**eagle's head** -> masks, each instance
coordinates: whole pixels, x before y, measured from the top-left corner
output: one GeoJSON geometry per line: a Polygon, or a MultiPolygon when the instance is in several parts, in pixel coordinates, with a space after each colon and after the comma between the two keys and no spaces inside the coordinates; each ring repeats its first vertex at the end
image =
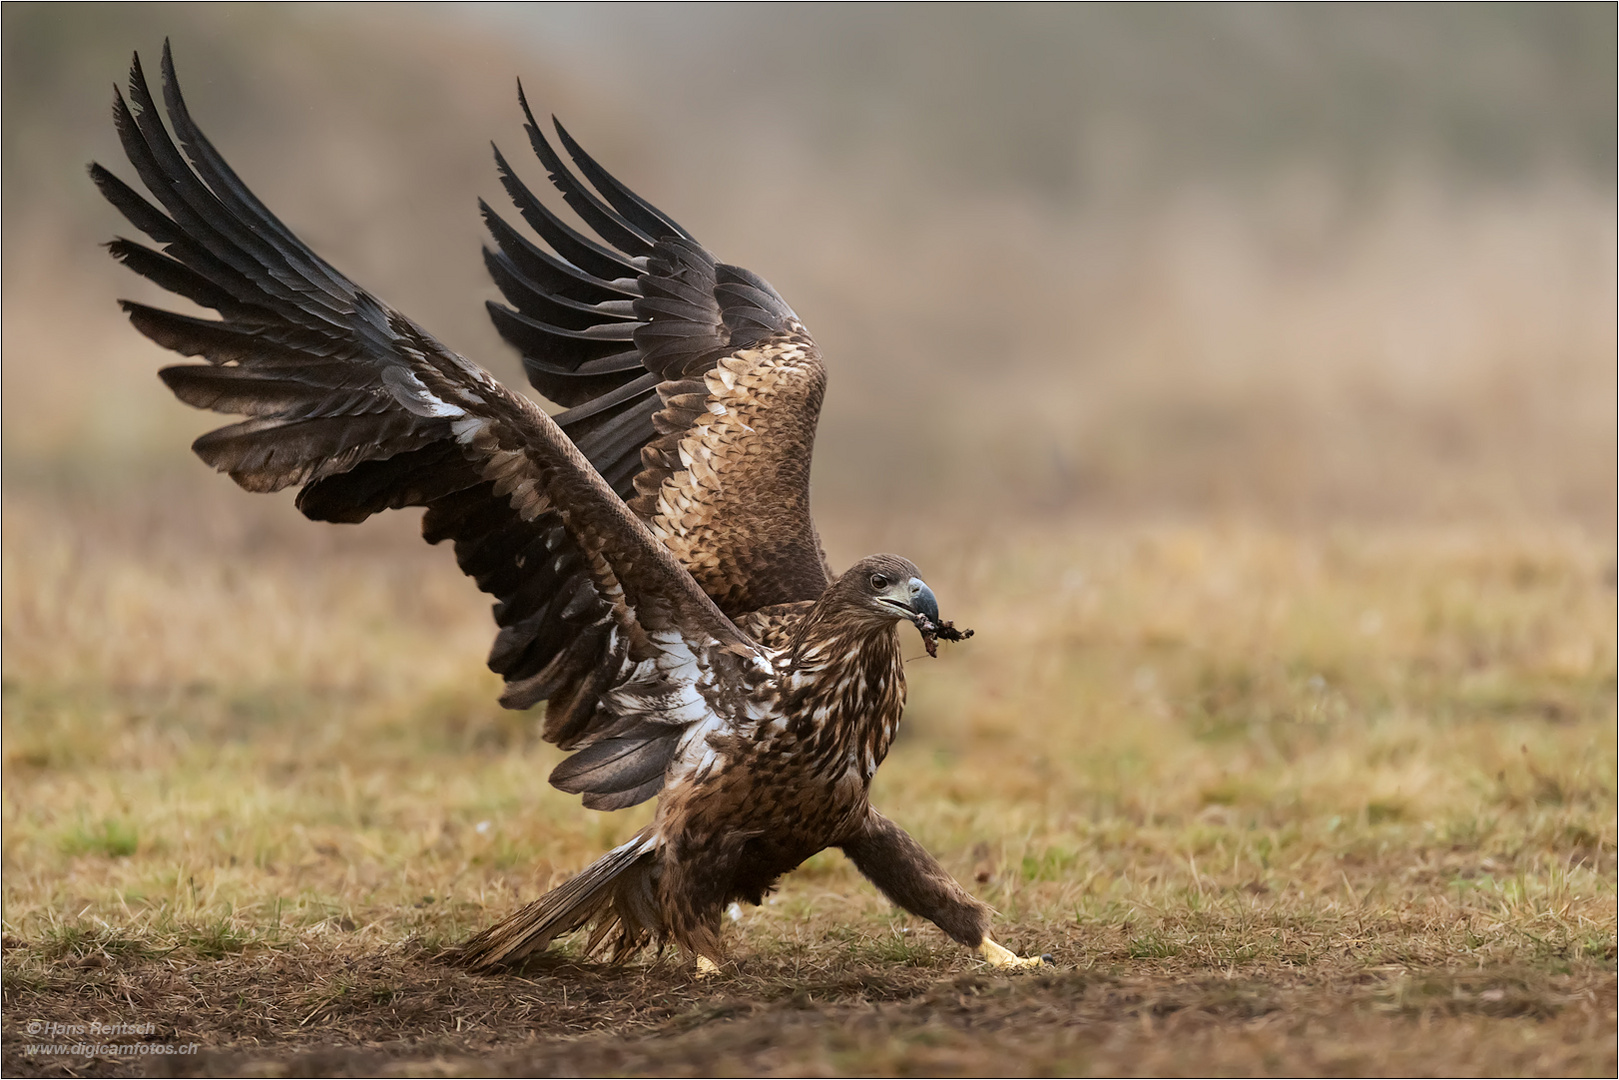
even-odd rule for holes
{"type": "Polygon", "coordinates": [[[910,561],[894,554],[879,554],[862,559],[839,577],[830,590],[841,600],[847,611],[865,618],[875,625],[888,624],[902,620],[921,626],[924,620],[930,625],[940,621],[937,601],[932,591],[921,578],[917,569],[910,561]]]}

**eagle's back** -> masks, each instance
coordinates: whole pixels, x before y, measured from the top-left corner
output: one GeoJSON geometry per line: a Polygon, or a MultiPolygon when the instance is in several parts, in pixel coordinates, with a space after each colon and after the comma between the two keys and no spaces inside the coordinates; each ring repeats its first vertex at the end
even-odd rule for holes
{"type": "Polygon", "coordinates": [[[736,626],[767,650],[778,653],[786,652],[790,647],[792,636],[815,606],[813,601],[799,601],[766,606],[736,617],[736,626]]]}

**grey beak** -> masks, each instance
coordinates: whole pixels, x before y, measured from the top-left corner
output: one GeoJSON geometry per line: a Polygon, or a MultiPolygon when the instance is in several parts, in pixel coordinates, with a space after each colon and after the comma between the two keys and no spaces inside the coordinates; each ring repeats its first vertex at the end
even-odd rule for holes
{"type": "Polygon", "coordinates": [[[931,622],[937,624],[939,620],[939,611],[936,599],[933,592],[921,579],[913,577],[909,583],[911,593],[910,604],[912,610],[924,616],[931,622]]]}

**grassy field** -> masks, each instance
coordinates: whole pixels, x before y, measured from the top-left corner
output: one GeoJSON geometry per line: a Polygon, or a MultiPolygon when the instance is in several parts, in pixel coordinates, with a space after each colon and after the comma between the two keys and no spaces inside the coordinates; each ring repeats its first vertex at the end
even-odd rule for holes
{"type": "Polygon", "coordinates": [[[758,9],[535,8],[527,30],[445,7],[50,5],[4,5],[3,783],[0,1071],[7,1075],[1615,1074],[1616,1048],[1614,13],[1601,8],[1215,8],[1203,16],[1144,9],[758,9]],[[112,263],[97,245],[128,230],[83,175],[91,157],[129,177],[108,118],[109,84],[171,34],[197,117],[251,187],[334,265],[515,385],[519,368],[486,319],[476,197],[502,202],[487,151],[495,138],[537,187],[543,172],[523,154],[512,77],[631,185],[780,290],[812,326],[832,371],[815,459],[818,514],[835,567],[884,549],[914,558],[969,641],[929,660],[913,636],[910,709],[874,798],[999,912],[998,939],[1057,959],[1050,971],[1003,977],[886,903],[836,853],[817,856],[726,929],[735,965],[701,984],[672,956],[613,969],[580,962],[565,943],[523,973],[473,977],[436,957],[632,834],[651,808],[596,815],[544,783],[561,754],[535,738],[539,716],[499,710],[488,603],[404,513],[357,528],[311,525],[282,497],[243,495],[183,450],[217,421],[177,405],[152,373],[175,358],[136,336],[112,299],[174,303],[112,263]],[[772,56],[771,76],[737,93],[744,56],[772,56]],[[48,1052],[83,1042],[194,1053],[48,1052]]]}
{"type": "Polygon", "coordinates": [[[837,853],[817,856],[728,928],[736,969],[700,984],[672,957],[612,971],[555,955],[519,975],[470,977],[433,957],[632,833],[649,808],[595,815],[543,783],[559,754],[535,738],[536,717],[496,708],[497,681],[480,663],[492,632],[483,600],[404,515],[358,529],[308,525],[283,500],[244,496],[192,471],[167,488],[79,497],[10,491],[4,507],[4,1068],[7,1075],[154,1071],[307,1074],[543,1072],[704,1074],[1161,1073],[1612,1074],[1615,1061],[1615,563],[1611,542],[1577,529],[1280,530],[1246,525],[891,523],[887,533],[835,515],[826,524],[834,554],[898,548],[923,566],[948,615],[979,634],[930,662],[916,642],[906,729],[877,781],[876,799],[998,910],[1001,941],[1057,957],[1050,973],[1001,977],[882,900],[837,853]],[[30,1052],[29,1023],[155,1023],[148,1044],[198,1044],[192,1056],[87,1058],[30,1052]]]}

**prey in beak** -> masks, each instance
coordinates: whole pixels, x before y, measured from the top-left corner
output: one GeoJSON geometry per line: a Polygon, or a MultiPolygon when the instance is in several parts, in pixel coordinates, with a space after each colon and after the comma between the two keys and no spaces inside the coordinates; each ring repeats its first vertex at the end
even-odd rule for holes
{"type": "Polygon", "coordinates": [[[898,610],[918,628],[929,657],[937,657],[937,640],[962,641],[974,635],[972,630],[957,630],[951,622],[940,619],[936,597],[930,588],[917,576],[898,582],[878,597],[881,602],[898,610]]]}

